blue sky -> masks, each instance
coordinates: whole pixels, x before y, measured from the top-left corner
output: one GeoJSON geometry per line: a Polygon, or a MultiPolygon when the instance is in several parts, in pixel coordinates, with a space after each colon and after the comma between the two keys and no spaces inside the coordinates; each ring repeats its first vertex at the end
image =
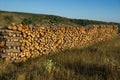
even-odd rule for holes
{"type": "Polygon", "coordinates": [[[44,14],[48,14],[57,15],[70,18],[83,19],[95,20],[106,21],[111,22],[109,21],[115,22],[119,22],[120,24],[120,0],[0,0],[0,10],[14,11],[25,12],[35,13],[44,14]]]}

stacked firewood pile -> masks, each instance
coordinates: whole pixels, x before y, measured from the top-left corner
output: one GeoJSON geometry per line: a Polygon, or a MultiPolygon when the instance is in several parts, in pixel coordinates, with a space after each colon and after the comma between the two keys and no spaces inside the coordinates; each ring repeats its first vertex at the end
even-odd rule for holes
{"type": "Polygon", "coordinates": [[[108,39],[112,37],[116,36],[117,32],[117,26],[115,25],[90,25],[85,28],[86,27],[63,27],[65,26],[57,27],[49,27],[43,26],[37,27],[29,26],[25,26],[21,24],[17,25],[13,24],[7,26],[7,29],[1,29],[0,32],[0,52],[1,57],[4,57],[6,61],[11,61],[18,62],[25,61],[29,58],[37,57],[37,56],[46,54],[46,55],[51,53],[52,52],[60,51],[63,50],[67,49],[84,47],[92,44],[96,42],[108,39]]]}

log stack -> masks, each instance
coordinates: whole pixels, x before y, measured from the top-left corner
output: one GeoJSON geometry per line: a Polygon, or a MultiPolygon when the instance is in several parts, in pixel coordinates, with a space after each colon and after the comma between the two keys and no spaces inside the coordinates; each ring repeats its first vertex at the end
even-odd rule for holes
{"type": "Polygon", "coordinates": [[[5,58],[6,61],[18,62],[25,61],[29,58],[33,58],[38,56],[41,55],[48,55],[49,53],[63,50],[68,49],[75,48],[79,48],[87,46],[95,43],[96,42],[108,39],[113,37],[117,35],[117,30],[118,30],[116,25],[91,25],[91,26],[86,28],[81,26],[82,27],[68,27],[64,26],[58,27],[51,27],[41,26],[39,27],[25,26],[21,24],[16,25],[14,24],[10,24],[12,25],[8,25],[7,29],[1,29],[0,32],[0,48],[1,54],[0,52],[1,57],[5,58]]]}

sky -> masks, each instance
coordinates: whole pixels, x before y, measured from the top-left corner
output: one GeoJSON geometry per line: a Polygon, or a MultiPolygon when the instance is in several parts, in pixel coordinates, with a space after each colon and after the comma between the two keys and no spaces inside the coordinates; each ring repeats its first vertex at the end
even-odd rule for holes
{"type": "Polygon", "coordinates": [[[96,20],[100,21],[115,22],[119,22],[120,24],[120,0],[0,0],[0,10],[12,11],[19,12],[25,12],[34,13],[43,14],[56,15],[69,18],[79,19],[83,19],[96,20]]]}

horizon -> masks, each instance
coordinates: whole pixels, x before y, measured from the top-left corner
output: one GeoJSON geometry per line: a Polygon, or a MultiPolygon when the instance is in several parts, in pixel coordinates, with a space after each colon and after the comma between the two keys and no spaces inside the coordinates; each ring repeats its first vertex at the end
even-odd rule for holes
{"type": "Polygon", "coordinates": [[[54,0],[49,1],[49,0],[34,1],[28,0],[30,1],[24,0],[18,1],[14,0],[8,1],[10,0],[0,0],[1,1],[0,6],[0,10],[4,11],[17,12],[23,12],[28,13],[41,14],[52,15],[64,17],[68,18],[77,19],[95,20],[97,21],[114,22],[120,23],[120,9],[119,11],[120,7],[120,1],[118,0],[100,0],[102,1],[94,0],[80,0],[82,1],[74,0],[75,1],[70,0],[62,1],[64,0],[59,1],[61,0],[56,1],[54,0]]]}

